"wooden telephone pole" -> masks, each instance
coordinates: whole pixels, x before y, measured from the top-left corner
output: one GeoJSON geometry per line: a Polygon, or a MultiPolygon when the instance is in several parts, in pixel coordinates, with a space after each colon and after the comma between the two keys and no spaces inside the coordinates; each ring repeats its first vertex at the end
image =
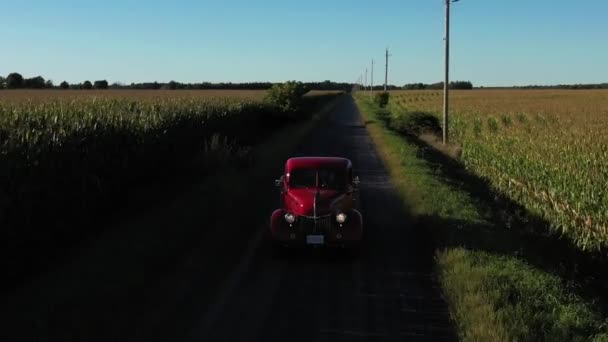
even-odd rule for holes
{"type": "Polygon", "coordinates": [[[387,91],[388,83],[388,68],[389,54],[389,50],[387,47],[386,52],[386,57],[385,72],[385,76],[384,89],[385,93],[387,91]]]}
{"type": "Polygon", "coordinates": [[[372,58],[371,65],[371,84],[370,86],[371,94],[373,97],[373,89],[374,69],[374,61],[372,58]]]}
{"type": "Polygon", "coordinates": [[[460,0],[445,0],[445,68],[444,89],[443,122],[443,144],[447,144],[449,140],[448,127],[449,119],[448,121],[449,109],[449,72],[450,50],[450,4],[453,2],[457,2],[460,0]]]}

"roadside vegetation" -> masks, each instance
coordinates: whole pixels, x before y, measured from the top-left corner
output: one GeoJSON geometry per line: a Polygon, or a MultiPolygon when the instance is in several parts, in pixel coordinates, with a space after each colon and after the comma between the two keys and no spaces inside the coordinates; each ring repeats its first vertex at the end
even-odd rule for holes
{"type": "Polygon", "coordinates": [[[26,103],[33,104],[38,104],[54,102],[59,102],[68,103],[71,101],[81,102],[87,100],[129,100],[137,102],[169,100],[191,100],[206,101],[221,99],[233,99],[237,101],[262,101],[266,94],[266,90],[161,90],[127,89],[90,90],[86,91],[62,91],[55,89],[16,89],[14,90],[4,90],[0,91],[0,102],[6,105],[13,105],[26,103]]]}
{"type": "MultiPolygon", "coordinates": [[[[461,339],[467,341],[608,341],[608,326],[602,304],[602,287],[596,287],[602,278],[596,264],[579,264],[589,256],[581,251],[582,244],[572,245],[571,240],[542,234],[549,225],[541,211],[531,209],[483,177],[469,164],[462,165],[458,158],[470,152],[468,145],[439,150],[432,147],[436,135],[440,129],[437,112],[415,104],[440,100],[439,93],[427,92],[391,93],[388,105],[383,109],[366,93],[357,93],[355,97],[370,133],[391,174],[392,178],[416,220],[418,228],[432,235],[438,246],[436,258],[439,279],[461,339]],[[592,272],[593,276],[583,273],[582,269],[592,272]]],[[[502,160],[487,155],[481,162],[499,167],[502,160]]],[[[490,121],[484,121],[482,129],[489,135],[494,133],[490,121]]],[[[514,150],[503,147],[503,156],[512,155],[514,150]]],[[[505,122],[497,118],[496,123],[500,128],[505,122]]],[[[476,128],[473,123],[466,126],[472,131],[476,128]]],[[[453,128],[458,131],[459,124],[455,123],[453,128]]]]}
{"type": "MultiPolygon", "coordinates": [[[[608,92],[603,90],[579,91],[542,90],[536,91],[493,91],[454,92],[452,108],[450,135],[452,142],[458,145],[462,152],[458,157],[468,170],[489,182],[492,187],[529,211],[549,222],[551,228],[556,234],[565,236],[582,250],[595,252],[605,250],[608,246],[608,142],[608,92]]],[[[393,92],[393,97],[388,109],[398,119],[415,115],[424,115],[430,121],[441,117],[442,98],[438,92],[427,91],[393,92]]]]}
{"type": "Polygon", "coordinates": [[[289,83],[275,88],[296,88],[299,92],[281,94],[265,101],[252,99],[150,98],[145,99],[88,97],[77,99],[55,99],[51,101],[0,103],[0,235],[3,265],[9,269],[10,278],[18,279],[39,264],[43,255],[46,262],[59,252],[98,232],[103,225],[96,223],[126,205],[130,193],[138,188],[167,183],[183,184],[193,179],[200,179],[227,167],[248,168],[254,163],[251,147],[290,124],[309,119],[312,111],[335,95],[303,96],[304,85],[297,83],[289,83]],[[288,108],[284,107],[285,100],[294,104],[288,108]]]}
{"type": "Polygon", "coordinates": [[[249,148],[254,165],[244,168],[234,164],[221,167],[201,179],[191,179],[175,193],[153,193],[148,185],[129,194],[130,198],[155,197],[161,201],[136,212],[129,212],[127,217],[116,217],[105,224],[109,228],[93,239],[84,242],[70,262],[43,275],[6,297],[1,311],[16,322],[6,328],[3,336],[20,336],[24,339],[35,339],[41,335],[53,340],[104,341],[121,339],[154,340],[186,340],[191,329],[224,289],[227,272],[236,268],[250,244],[261,231],[266,231],[268,216],[276,206],[277,194],[273,181],[283,171],[284,163],[302,141],[340,101],[339,96],[319,97],[310,119],[297,121],[276,130],[249,148]],[[56,329],[68,325],[71,329],[56,329]],[[151,329],[140,329],[143,325],[151,329]]]}

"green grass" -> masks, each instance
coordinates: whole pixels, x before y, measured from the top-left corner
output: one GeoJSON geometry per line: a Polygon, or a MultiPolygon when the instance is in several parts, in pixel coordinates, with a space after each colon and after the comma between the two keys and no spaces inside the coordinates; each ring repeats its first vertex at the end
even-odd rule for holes
{"type": "Polygon", "coordinates": [[[434,215],[440,218],[477,222],[484,222],[484,213],[479,209],[479,205],[469,197],[465,191],[445,185],[445,180],[440,177],[442,166],[433,164],[421,157],[430,151],[406,142],[402,136],[395,132],[384,128],[381,124],[381,119],[377,118],[378,109],[362,95],[355,96],[355,98],[364,118],[368,123],[367,127],[389,169],[393,181],[407,202],[408,206],[416,216],[434,215]]]}
{"type": "Polygon", "coordinates": [[[461,248],[452,248],[437,253],[437,260],[441,283],[455,317],[461,339],[468,341],[545,341],[601,341],[608,340],[602,321],[602,317],[578,296],[568,291],[557,276],[535,268],[515,257],[468,250],[461,248]]]}
{"type": "Polygon", "coordinates": [[[467,184],[460,178],[451,176],[450,166],[431,157],[433,150],[411,137],[406,137],[386,128],[381,117],[376,116],[379,110],[364,94],[357,94],[355,98],[367,124],[367,128],[390,172],[392,179],[404,199],[404,203],[420,221],[420,226],[430,230],[440,247],[436,254],[438,277],[460,338],[465,341],[608,341],[608,327],[593,302],[585,296],[579,295],[578,287],[519,255],[518,247],[531,244],[523,235],[498,230],[501,224],[492,205],[472,194],[467,184]]]}

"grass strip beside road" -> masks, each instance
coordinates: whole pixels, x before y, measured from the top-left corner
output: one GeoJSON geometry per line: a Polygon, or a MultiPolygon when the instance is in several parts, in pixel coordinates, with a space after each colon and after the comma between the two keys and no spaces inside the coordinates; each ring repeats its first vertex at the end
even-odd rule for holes
{"type": "Polygon", "coordinates": [[[403,136],[385,127],[382,118],[377,117],[378,108],[367,95],[359,93],[355,98],[370,134],[391,175],[392,179],[403,198],[405,206],[409,208],[418,223],[417,229],[425,229],[434,236],[437,245],[436,260],[439,280],[447,300],[461,340],[466,341],[608,341],[608,325],[593,301],[580,294],[577,284],[569,282],[519,255],[517,249],[508,247],[528,245],[527,236],[501,232],[499,228],[504,226],[500,215],[489,201],[471,190],[471,177],[455,177],[450,169],[453,165],[435,159],[435,151],[415,137],[403,136]]]}

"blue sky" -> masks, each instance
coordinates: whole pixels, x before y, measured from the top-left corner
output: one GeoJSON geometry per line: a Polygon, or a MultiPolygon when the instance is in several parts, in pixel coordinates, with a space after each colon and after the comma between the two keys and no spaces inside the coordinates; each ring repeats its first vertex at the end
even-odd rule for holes
{"type": "MultiPolygon", "coordinates": [[[[129,82],[177,80],[182,82],[320,80],[354,81],[375,57],[382,69],[384,49],[388,46],[392,52],[389,83],[438,82],[442,77],[443,49],[443,0],[370,0],[244,1],[238,0],[160,1],[111,0],[97,1],[26,1],[0,0],[3,51],[0,55],[0,75],[16,71],[27,77],[39,75],[55,81],[81,82],[86,79],[129,82]]],[[[452,6],[452,79],[472,80],[477,86],[608,82],[608,0],[510,0],[462,0],[452,6]]],[[[381,70],[377,70],[376,83],[380,82],[381,70]]]]}

